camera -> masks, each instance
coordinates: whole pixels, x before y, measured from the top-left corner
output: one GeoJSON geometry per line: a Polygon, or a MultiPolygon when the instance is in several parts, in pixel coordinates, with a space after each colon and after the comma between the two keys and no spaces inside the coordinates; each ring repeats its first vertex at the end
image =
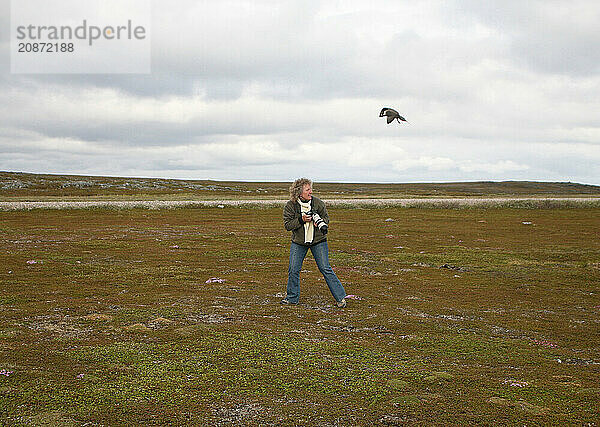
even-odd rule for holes
{"type": "Polygon", "coordinates": [[[312,216],[312,219],[315,225],[323,234],[327,234],[328,230],[328,226],[325,222],[316,212],[310,211],[305,214],[308,216],[312,216]]]}

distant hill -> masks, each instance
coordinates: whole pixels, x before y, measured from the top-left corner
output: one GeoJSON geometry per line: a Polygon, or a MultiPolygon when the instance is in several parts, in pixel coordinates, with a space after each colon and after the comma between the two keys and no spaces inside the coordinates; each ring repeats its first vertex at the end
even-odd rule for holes
{"type": "MultiPolygon", "coordinates": [[[[199,199],[240,199],[261,198],[285,199],[288,195],[289,182],[252,182],[230,181],[192,180],[149,178],[102,177],[92,176],[36,174],[16,172],[0,172],[0,199],[47,198],[81,198],[106,199],[116,197],[120,199],[164,199],[168,200],[199,199]]],[[[494,181],[474,182],[382,184],[374,183],[314,183],[315,193],[323,197],[348,198],[393,198],[416,197],[493,197],[556,196],[560,197],[591,196],[600,197],[600,186],[589,185],[567,182],[494,181]]]]}

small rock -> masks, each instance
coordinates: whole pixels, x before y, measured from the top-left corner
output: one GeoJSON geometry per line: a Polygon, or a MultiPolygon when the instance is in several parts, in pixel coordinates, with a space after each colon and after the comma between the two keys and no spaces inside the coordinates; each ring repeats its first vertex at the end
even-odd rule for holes
{"type": "Polygon", "coordinates": [[[467,268],[451,265],[447,263],[446,263],[438,267],[441,269],[449,269],[453,270],[466,272],[469,271],[467,268]]]}
{"type": "Polygon", "coordinates": [[[420,263],[415,263],[411,264],[412,266],[421,267],[431,267],[431,265],[426,263],[418,262],[420,263]]]}

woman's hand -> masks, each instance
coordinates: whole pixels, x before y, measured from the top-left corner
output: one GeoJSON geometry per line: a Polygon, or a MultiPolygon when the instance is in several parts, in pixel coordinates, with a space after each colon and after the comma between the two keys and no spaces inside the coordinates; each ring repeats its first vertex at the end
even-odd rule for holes
{"type": "Polygon", "coordinates": [[[312,221],[312,216],[308,216],[303,213],[302,215],[302,219],[305,223],[311,221],[312,221]]]}

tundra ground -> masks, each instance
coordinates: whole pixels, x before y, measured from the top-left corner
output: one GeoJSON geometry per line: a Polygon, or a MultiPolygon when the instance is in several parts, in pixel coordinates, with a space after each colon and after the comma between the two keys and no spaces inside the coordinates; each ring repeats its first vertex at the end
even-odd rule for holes
{"type": "Polygon", "coordinates": [[[540,209],[480,208],[459,209],[330,207],[329,259],[351,298],[346,309],[337,308],[310,254],[301,276],[301,303],[297,306],[281,306],[278,301],[284,296],[290,235],[282,227],[282,207],[223,207],[154,210],[124,209],[0,211],[0,423],[12,425],[184,425],[244,424],[285,425],[510,424],[596,425],[600,417],[600,244],[598,208],[540,209]]]}

